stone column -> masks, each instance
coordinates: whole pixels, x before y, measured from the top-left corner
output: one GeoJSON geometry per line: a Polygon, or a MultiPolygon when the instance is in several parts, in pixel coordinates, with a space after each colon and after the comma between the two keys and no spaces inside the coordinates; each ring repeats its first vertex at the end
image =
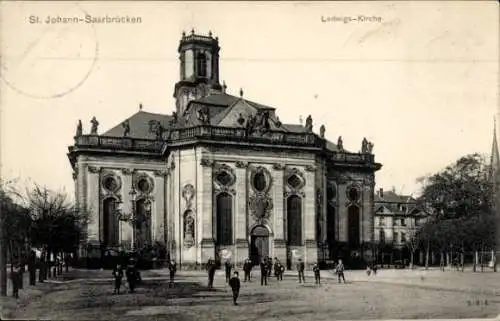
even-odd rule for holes
{"type": "MultiPolygon", "coordinates": [[[[132,177],[133,169],[125,168],[122,171],[122,202],[121,206],[123,214],[134,215],[133,210],[131,197],[130,193],[132,190],[132,177]]],[[[132,222],[120,221],[120,241],[126,249],[131,249],[133,240],[133,227],[132,222]]]]}
{"type": "Polygon", "coordinates": [[[316,234],[316,194],[315,190],[316,185],[315,176],[316,167],[309,165],[306,168],[305,178],[306,182],[305,189],[304,212],[303,219],[304,225],[305,247],[306,247],[305,262],[308,265],[314,264],[318,259],[316,234]]]}
{"type": "Polygon", "coordinates": [[[95,244],[99,244],[101,239],[101,232],[100,227],[102,226],[101,222],[100,207],[99,186],[100,168],[93,166],[88,166],[87,176],[87,210],[89,211],[91,219],[88,225],[88,236],[89,242],[95,244]]]}
{"type": "MultiPolygon", "coordinates": [[[[371,175],[363,179],[362,194],[362,207],[360,233],[361,242],[371,246],[374,240],[374,217],[373,198],[374,188],[373,179],[371,175]]],[[[371,247],[366,247],[363,254],[366,260],[370,260],[372,255],[371,247]]]]}
{"type": "Polygon", "coordinates": [[[248,234],[247,221],[248,212],[247,207],[248,202],[247,183],[247,170],[248,164],[244,162],[238,161],[236,164],[236,200],[235,225],[236,229],[235,233],[236,247],[235,245],[236,252],[233,259],[233,263],[241,266],[246,258],[249,256],[249,246],[247,234],[248,234]]]}
{"type": "MultiPolygon", "coordinates": [[[[86,194],[87,193],[86,186],[86,176],[87,176],[85,164],[78,158],[77,168],[75,170],[74,176],[76,176],[75,182],[76,200],[77,205],[80,209],[84,211],[87,209],[86,194]]],[[[86,243],[90,240],[86,239],[81,241],[79,255],[82,258],[87,256],[86,249],[86,243]]],[[[88,231],[89,225],[84,228],[88,231]]]]}
{"type": "Polygon", "coordinates": [[[274,172],[273,170],[273,201],[274,209],[273,213],[274,221],[274,257],[277,257],[281,262],[285,263],[287,258],[287,253],[284,229],[284,182],[284,173],[285,165],[277,163],[273,165],[274,172]]]}
{"type": "Polygon", "coordinates": [[[336,212],[336,216],[335,218],[338,229],[337,237],[339,242],[347,242],[348,238],[348,231],[347,227],[348,223],[347,211],[346,202],[347,204],[346,190],[346,186],[345,182],[341,182],[343,183],[337,185],[338,191],[338,208],[336,212]]]}
{"type": "Polygon", "coordinates": [[[201,257],[202,263],[207,262],[209,258],[215,259],[215,248],[213,232],[213,195],[212,191],[213,185],[212,176],[213,166],[214,162],[206,158],[202,158],[200,163],[201,167],[201,177],[197,178],[202,180],[203,191],[202,192],[202,200],[200,208],[197,209],[199,212],[201,208],[202,218],[202,236],[201,243],[202,253],[201,257]]]}
{"type": "Polygon", "coordinates": [[[165,218],[165,183],[166,171],[158,170],[154,171],[155,177],[155,193],[154,232],[153,236],[155,241],[164,244],[165,236],[164,230],[165,218]]]}

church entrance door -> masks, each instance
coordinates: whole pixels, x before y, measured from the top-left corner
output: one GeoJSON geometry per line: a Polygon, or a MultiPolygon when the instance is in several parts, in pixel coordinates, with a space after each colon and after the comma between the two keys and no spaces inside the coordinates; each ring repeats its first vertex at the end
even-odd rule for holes
{"type": "Polygon", "coordinates": [[[257,226],[252,230],[251,235],[251,242],[250,257],[252,261],[253,265],[258,265],[262,259],[269,256],[269,232],[267,228],[263,226],[257,226]]]}

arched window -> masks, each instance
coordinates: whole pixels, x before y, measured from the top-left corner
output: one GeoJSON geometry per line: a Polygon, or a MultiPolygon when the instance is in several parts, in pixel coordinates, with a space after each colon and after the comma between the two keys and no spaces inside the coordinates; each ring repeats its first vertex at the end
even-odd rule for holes
{"type": "Polygon", "coordinates": [[[197,73],[199,77],[207,77],[207,56],[203,53],[199,53],[197,56],[197,73]]]}
{"type": "Polygon", "coordinates": [[[233,226],[232,221],[232,196],[227,193],[219,193],[216,198],[216,203],[217,233],[217,245],[233,245],[233,235],[232,230],[233,226]]]}
{"type": "Polygon", "coordinates": [[[149,245],[152,245],[151,217],[151,203],[147,200],[141,199],[136,202],[136,229],[137,227],[136,240],[137,248],[140,249],[149,245]]]}
{"type": "Polygon", "coordinates": [[[356,206],[349,206],[348,211],[348,241],[350,246],[354,247],[358,247],[360,244],[360,221],[359,216],[360,212],[358,207],[356,206]]]}
{"type": "Polygon", "coordinates": [[[300,197],[296,195],[291,195],[287,200],[287,235],[288,245],[295,246],[302,246],[302,201],[300,197]]]}
{"type": "Polygon", "coordinates": [[[119,223],[116,214],[116,202],[114,198],[108,198],[104,200],[103,205],[103,243],[107,246],[114,246],[118,245],[119,241],[119,229],[118,231],[119,223]]]}

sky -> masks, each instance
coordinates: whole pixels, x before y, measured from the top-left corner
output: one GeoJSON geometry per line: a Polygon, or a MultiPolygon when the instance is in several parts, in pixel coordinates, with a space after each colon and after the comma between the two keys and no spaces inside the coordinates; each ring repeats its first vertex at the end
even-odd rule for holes
{"type": "Polygon", "coordinates": [[[420,187],[416,178],[437,172],[464,155],[476,152],[488,155],[491,150],[494,116],[499,110],[499,10],[496,2],[285,2],[230,3],[192,2],[114,2],[4,2],[0,4],[2,68],[0,86],[0,146],[1,178],[6,179],[18,178],[21,184],[37,183],[73,194],[72,170],[66,154],[72,144],[78,119],[82,119],[85,133],[90,132],[90,120],[94,115],[99,121],[99,132],[104,132],[138,111],[139,103],[146,112],[171,114],[175,107],[173,96],[174,85],[179,79],[178,44],[183,30],[207,35],[210,30],[220,40],[220,79],[226,82],[229,93],[237,95],[242,87],[246,99],[275,107],[282,122],[295,123],[311,114],[316,133],[324,123],[327,138],[335,142],[341,134],[346,149],[355,152],[360,150],[363,137],[373,142],[376,161],[384,165],[376,175],[376,186],[406,194],[418,193],[420,187]],[[85,15],[96,17],[126,17],[140,19],[140,23],[85,23],[85,15]],[[66,17],[80,17],[83,21],[76,23],[45,23],[47,17],[57,20],[66,17]],[[346,17],[356,17],[357,21],[347,21],[346,17]]]}

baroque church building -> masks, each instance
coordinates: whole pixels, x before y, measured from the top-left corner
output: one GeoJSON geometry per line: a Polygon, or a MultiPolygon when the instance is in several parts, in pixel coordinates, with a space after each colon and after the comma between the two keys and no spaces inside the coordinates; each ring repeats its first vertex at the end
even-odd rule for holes
{"type": "Polygon", "coordinates": [[[375,173],[382,166],[374,161],[373,144],[364,139],[358,152],[349,152],[343,148],[341,136],[335,145],[326,138],[323,124],[316,133],[311,115],[303,124],[287,124],[280,122],[276,108],[245,99],[241,90],[238,97],[229,94],[219,80],[219,41],[217,37],[199,35],[192,32],[187,35],[183,33],[179,46],[180,79],[174,87],[175,111],[171,115],[150,113],[142,110],[102,134],[98,133],[98,120],[93,117],[90,134],[83,134],[81,120],[68,155],[73,171],[77,204],[92,214],[87,229],[87,241],[80,254],[83,258],[98,255],[102,249],[140,250],[156,245],[163,246],[170,257],[184,268],[229,256],[234,263],[240,264],[249,256],[256,264],[263,256],[276,257],[290,267],[300,257],[308,264],[341,258],[347,259],[353,255],[370,256],[363,246],[373,241],[374,223],[374,195],[375,173]]]}

